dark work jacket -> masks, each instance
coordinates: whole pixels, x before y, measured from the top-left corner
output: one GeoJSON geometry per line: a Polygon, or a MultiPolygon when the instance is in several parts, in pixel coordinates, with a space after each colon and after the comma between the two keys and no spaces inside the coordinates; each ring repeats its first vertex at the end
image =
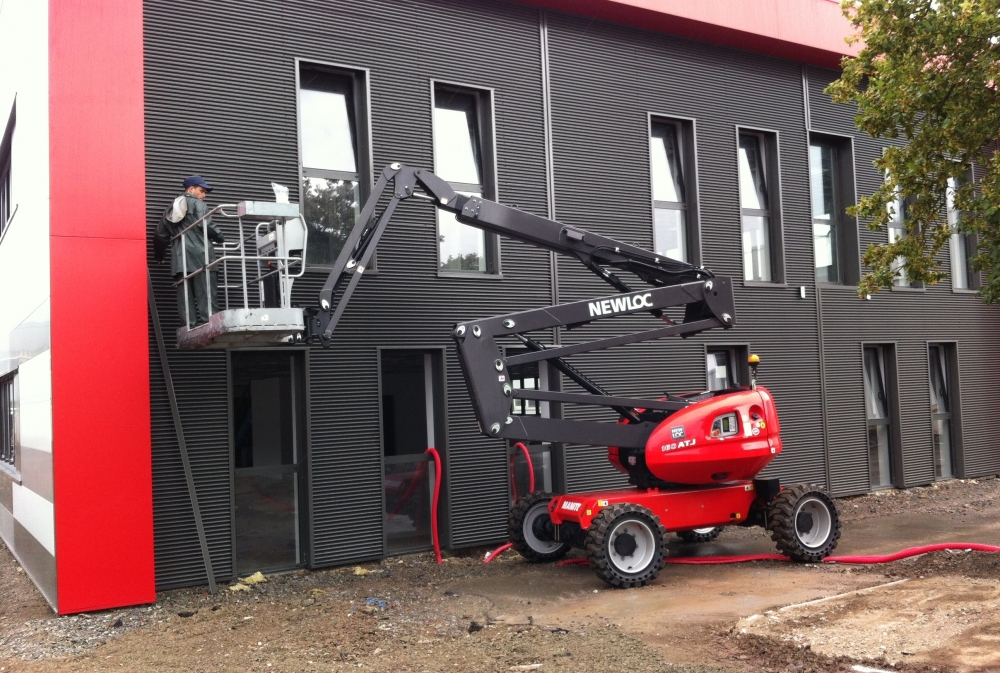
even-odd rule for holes
{"type": "MultiPolygon", "coordinates": [[[[154,256],[157,261],[161,261],[165,258],[166,248],[170,239],[203,217],[209,209],[205,202],[190,194],[184,194],[187,201],[187,214],[181,222],[174,223],[165,218],[170,209],[170,205],[164,210],[154,236],[154,256]]],[[[185,234],[187,275],[205,264],[205,234],[201,224],[185,234]]],[[[222,244],[226,241],[221,231],[216,226],[209,217],[206,221],[208,232],[208,261],[214,261],[217,256],[214,244],[222,244]]],[[[175,275],[183,272],[183,263],[180,238],[170,243],[171,265],[171,274],[175,275]]]]}

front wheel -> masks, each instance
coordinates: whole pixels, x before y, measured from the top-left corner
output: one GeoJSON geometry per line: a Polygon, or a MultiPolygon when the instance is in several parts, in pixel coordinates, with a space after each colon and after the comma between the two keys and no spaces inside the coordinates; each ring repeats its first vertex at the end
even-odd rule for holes
{"type": "Polygon", "coordinates": [[[691,543],[701,543],[710,542],[718,538],[724,527],[708,527],[676,532],[677,534],[684,542],[691,543]]]}
{"type": "Polygon", "coordinates": [[[617,504],[602,510],[593,520],[587,532],[585,548],[591,566],[599,577],[612,586],[624,588],[647,585],[657,576],[664,566],[663,553],[663,541],[665,530],[658,517],[646,508],[632,504],[617,504]]]}
{"type": "Polygon", "coordinates": [[[568,553],[570,545],[555,540],[554,527],[549,515],[548,507],[553,495],[549,493],[533,492],[521,497],[510,511],[508,522],[509,538],[515,550],[529,562],[548,562],[560,559],[568,553]]]}
{"type": "Polygon", "coordinates": [[[840,523],[836,505],[820,486],[813,485],[795,485],[782,490],[767,509],[767,527],[779,551],[794,560],[801,562],[820,562],[830,554],[836,546],[840,536],[840,523]]]}

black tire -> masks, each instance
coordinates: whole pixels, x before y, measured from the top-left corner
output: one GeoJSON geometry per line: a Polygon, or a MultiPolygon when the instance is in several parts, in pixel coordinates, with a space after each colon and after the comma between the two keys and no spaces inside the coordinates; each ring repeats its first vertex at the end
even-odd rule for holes
{"type": "Polygon", "coordinates": [[[781,492],[769,506],[767,512],[767,527],[779,552],[798,562],[820,562],[834,550],[840,537],[840,523],[836,505],[819,485],[795,485],[783,488],[781,492]]]}
{"type": "Polygon", "coordinates": [[[525,560],[535,563],[550,562],[563,558],[570,549],[570,545],[551,540],[552,523],[548,513],[548,506],[553,496],[551,493],[533,492],[519,498],[509,513],[508,526],[509,538],[514,548],[525,560]]]}
{"type": "Polygon", "coordinates": [[[691,543],[703,543],[710,542],[718,538],[724,527],[707,527],[696,529],[676,532],[677,534],[684,542],[691,543]]]}
{"type": "Polygon", "coordinates": [[[657,576],[664,566],[664,547],[663,542],[666,532],[658,517],[646,508],[632,504],[617,504],[602,510],[593,520],[587,532],[585,548],[591,567],[602,580],[615,587],[626,588],[647,585],[657,576]],[[637,562],[635,567],[628,564],[633,560],[637,562]]]}

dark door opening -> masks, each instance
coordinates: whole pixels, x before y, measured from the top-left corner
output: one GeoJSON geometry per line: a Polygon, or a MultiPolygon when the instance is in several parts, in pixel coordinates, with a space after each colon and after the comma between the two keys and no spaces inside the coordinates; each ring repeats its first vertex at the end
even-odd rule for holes
{"type": "Polygon", "coordinates": [[[286,569],[301,565],[303,553],[301,516],[302,486],[299,465],[304,449],[304,395],[303,358],[302,353],[234,351],[231,356],[234,488],[235,522],[234,565],[238,574],[286,569]]]}
{"type": "Polygon", "coordinates": [[[893,443],[892,413],[893,409],[890,393],[892,388],[887,359],[886,347],[880,346],[864,347],[863,356],[866,413],[867,417],[870,485],[871,489],[875,490],[892,487],[895,480],[892,457],[893,443]]]}
{"type": "Polygon", "coordinates": [[[434,483],[434,464],[425,449],[433,447],[443,453],[444,420],[441,352],[385,349],[380,352],[382,413],[384,513],[385,547],[387,555],[430,549],[432,545],[431,528],[431,508],[434,483]]]}

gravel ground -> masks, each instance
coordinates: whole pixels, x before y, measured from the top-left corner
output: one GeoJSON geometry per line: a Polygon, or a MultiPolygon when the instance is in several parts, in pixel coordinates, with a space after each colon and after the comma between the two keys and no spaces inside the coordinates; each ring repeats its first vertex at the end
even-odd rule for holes
{"type": "MultiPolygon", "coordinates": [[[[562,628],[534,621],[530,614],[517,618],[504,617],[486,596],[456,594],[448,588],[481,578],[518,584],[531,569],[515,553],[504,554],[488,566],[481,563],[483,548],[454,555],[438,566],[427,553],[343,568],[272,575],[264,582],[234,591],[224,585],[214,597],[201,588],[160,592],[156,605],[56,618],[6,549],[0,544],[0,671],[185,670],[210,671],[335,671],[362,668],[378,671],[683,671],[691,673],[778,671],[801,673],[849,670],[856,660],[825,656],[779,638],[737,632],[734,619],[705,629],[698,644],[651,643],[635,635],[629,624],[595,619],[562,628]],[[692,647],[704,665],[674,665],[671,649],[692,647]]],[[[1000,505],[1000,481],[990,478],[848,498],[839,501],[845,528],[867,519],[916,512],[959,518],[983,518],[1000,505]]],[[[849,573],[873,573],[892,579],[937,575],[954,575],[992,581],[1000,580],[1000,558],[985,554],[938,553],[879,567],[843,569],[849,573]]],[[[890,671],[929,671],[933,668],[903,661],[890,671]]],[[[734,529],[724,534],[735,539],[761,535],[760,530],[734,529]]]]}

